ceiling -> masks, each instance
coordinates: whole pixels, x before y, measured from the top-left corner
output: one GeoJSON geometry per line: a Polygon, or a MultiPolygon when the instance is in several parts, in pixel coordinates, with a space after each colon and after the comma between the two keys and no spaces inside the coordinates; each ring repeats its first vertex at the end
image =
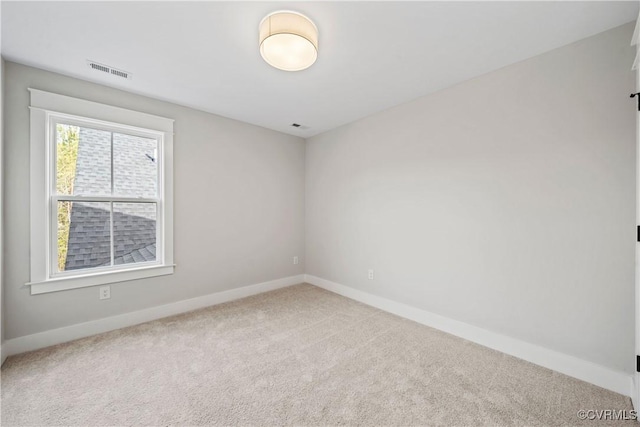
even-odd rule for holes
{"type": "Polygon", "coordinates": [[[379,111],[634,20],[638,15],[638,2],[557,2],[136,2],[12,2],[2,1],[2,54],[6,59],[187,106],[302,137],[309,137],[379,111]],[[271,67],[262,60],[258,47],[258,24],[265,15],[279,9],[296,10],[309,16],[319,28],[319,58],[313,66],[301,72],[284,72],[271,67]],[[128,80],[91,70],[86,61],[91,60],[130,72],[133,79],[128,80]],[[293,122],[305,125],[308,129],[290,127],[293,122]]]}

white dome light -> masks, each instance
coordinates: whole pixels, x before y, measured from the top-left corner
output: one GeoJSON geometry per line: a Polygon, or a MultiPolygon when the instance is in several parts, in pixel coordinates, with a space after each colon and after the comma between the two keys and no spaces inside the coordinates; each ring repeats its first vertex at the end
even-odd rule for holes
{"type": "Polygon", "coordinates": [[[318,30],[314,23],[305,16],[296,12],[286,11],[278,11],[267,15],[261,22],[259,27],[260,39],[260,52],[264,60],[273,67],[287,71],[299,71],[308,68],[316,61],[318,53],[318,30]]]}

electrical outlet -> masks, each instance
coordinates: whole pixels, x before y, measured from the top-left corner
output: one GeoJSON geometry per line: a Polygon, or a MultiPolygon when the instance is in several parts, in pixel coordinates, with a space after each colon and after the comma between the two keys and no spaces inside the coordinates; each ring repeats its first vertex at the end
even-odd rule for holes
{"type": "Polygon", "coordinates": [[[295,265],[299,264],[299,260],[298,256],[294,256],[293,259],[293,264],[295,265]]]}
{"type": "Polygon", "coordinates": [[[370,269],[368,271],[368,279],[370,280],[374,280],[374,270],[370,269]]]}
{"type": "Polygon", "coordinates": [[[99,299],[101,300],[106,299],[110,299],[110,286],[103,286],[99,288],[99,299]]]}

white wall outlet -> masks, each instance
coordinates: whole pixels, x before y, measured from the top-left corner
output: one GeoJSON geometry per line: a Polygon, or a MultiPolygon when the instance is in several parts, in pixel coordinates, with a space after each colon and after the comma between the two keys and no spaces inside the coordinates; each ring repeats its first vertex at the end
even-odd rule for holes
{"type": "Polygon", "coordinates": [[[368,279],[370,280],[374,280],[374,271],[373,269],[369,269],[368,272],[368,279]]]}
{"type": "Polygon", "coordinates": [[[295,265],[299,264],[299,260],[298,256],[294,256],[293,259],[293,264],[295,265]]]}
{"type": "Polygon", "coordinates": [[[106,299],[110,299],[110,286],[103,286],[99,288],[99,299],[101,300],[106,299]]]}

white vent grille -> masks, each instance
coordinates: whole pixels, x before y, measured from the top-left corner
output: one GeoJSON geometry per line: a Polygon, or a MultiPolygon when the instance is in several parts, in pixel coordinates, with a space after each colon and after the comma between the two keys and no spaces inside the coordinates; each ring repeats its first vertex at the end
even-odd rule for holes
{"type": "Polygon", "coordinates": [[[131,73],[121,70],[102,64],[90,60],[87,61],[88,65],[92,70],[112,75],[121,78],[128,79],[132,79],[131,73]]]}

